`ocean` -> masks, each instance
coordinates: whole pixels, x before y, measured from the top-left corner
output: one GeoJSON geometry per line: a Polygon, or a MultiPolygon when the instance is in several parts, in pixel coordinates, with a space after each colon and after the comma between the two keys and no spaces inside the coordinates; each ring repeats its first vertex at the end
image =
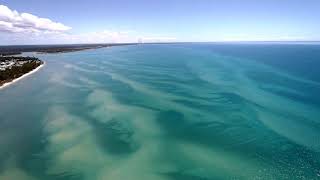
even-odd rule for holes
{"type": "Polygon", "coordinates": [[[24,53],[23,55],[35,56],[46,62],[45,66],[37,72],[0,91],[0,180],[124,180],[128,179],[151,180],[266,179],[292,179],[320,179],[320,44],[268,44],[184,43],[179,44],[146,44],[95,49],[70,53],[48,54],[24,53]]]}

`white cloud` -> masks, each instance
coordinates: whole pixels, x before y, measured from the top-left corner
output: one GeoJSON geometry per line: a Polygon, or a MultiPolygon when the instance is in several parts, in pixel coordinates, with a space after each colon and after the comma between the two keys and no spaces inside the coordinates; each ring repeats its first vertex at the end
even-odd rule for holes
{"type": "Polygon", "coordinates": [[[53,36],[61,41],[69,43],[114,43],[137,42],[137,37],[131,32],[133,31],[115,31],[105,30],[103,31],[91,32],[79,34],[68,34],[66,33],[62,34],[58,34],[52,35],[53,38],[53,36]]]}
{"type": "Polygon", "coordinates": [[[49,19],[45,18],[41,18],[31,14],[27,13],[18,13],[17,11],[9,9],[7,6],[1,5],[0,6],[0,31],[6,32],[17,33],[48,32],[64,32],[70,30],[71,28],[61,23],[55,22],[49,19]]]}
{"type": "Polygon", "coordinates": [[[178,39],[174,37],[160,36],[141,36],[141,34],[138,34],[134,31],[119,31],[105,30],[103,31],[86,33],[82,34],[64,34],[59,36],[63,38],[67,41],[75,43],[129,43],[146,42],[144,43],[151,42],[172,42],[177,40],[178,39]]]}
{"type": "Polygon", "coordinates": [[[85,34],[76,35],[75,37],[79,39],[77,40],[80,41],[82,40],[87,42],[88,43],[102,43],[109,42],[113,43],[128,42],[136,42],[137,40],[137,39],[134,35],[130,33],[132,31],[117,31],[103,30],[105,31],[87,33],[85,34]]]}
{"type": "Polygon", "coordinates": [[[84,33],[77,34],[68,32],[71,28],[61,23],[52,21],[52,20],[45,18],[41,18],[29,13],[20,13],[15,10],[11,10],[11,9],[4,5],[0,5],[0,35],[1,45],[16,44],[57,44],[96,43],[135,43],[139,41],[144,42],[166,42],[175,41],[177,38],[155,35],[147,35],[143,34],[130,30],[131,31],[108,30],[96,31],[84,33]]]}
{"type": "Polygon", "coordinates": [[[177,40],[177,38],[173,37],[169,37],[157,36],[153,36],[151,37],[143,37],[139,38],[139,41],[146,42],[172,42],[177,40]]]}
{"type": "MultiPolygon", "coordinates": [[[[104,31],[98,31],[78,34],[70,33],[57,33],[48,31],[40,33],[31,33],[26,35],[25,33],[6,33],[0,34],[0,40],[1,40],[0,44],[4,45],[13,44],[67,44],[90,43],[133,43],[142,42],[146,43],[153,42],[170,42],[177,41],[177,39],[173,37],[161,36],[146,36],[143,34],[132,31],[102,30],[104,31]]],[[[10,28],[5,26],[11,26],[6,23],[2,24],[0,22],[0,27],[2,30],[10,28]]]]}

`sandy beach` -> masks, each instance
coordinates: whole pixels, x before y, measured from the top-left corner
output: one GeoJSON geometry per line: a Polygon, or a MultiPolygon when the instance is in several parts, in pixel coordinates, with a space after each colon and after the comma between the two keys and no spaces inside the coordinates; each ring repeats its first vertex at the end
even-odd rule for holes
{"type": "Polygon", "coordinates": [[[30,75],[36,72],[42,68],[45,64],[44,62],[43,64],[42,64],[36,68],[29,72],[23,75],[18,78],[15,79],[10,82],[8,82],[4,84],[1,86],[0,85],[0,90],[5,88],[22,79],[29,76],[30,75]]]}

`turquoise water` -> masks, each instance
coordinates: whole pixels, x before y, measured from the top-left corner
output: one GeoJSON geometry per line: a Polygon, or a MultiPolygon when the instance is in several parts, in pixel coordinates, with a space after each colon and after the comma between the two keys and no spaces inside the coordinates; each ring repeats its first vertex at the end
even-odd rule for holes
{"type": "Polygon", "coordinates": [[[100,180],[151,179],[160,180],[171,179],[176,180],[237,179],[320,179],[320,70],[320,45],[238,45],[216,44],[162,44],[113,47],[63,54],[26,54],[37,56],[46,62],[46,66],[34,74],[0,91],[0,180],[11,180],[47,179],[62,180],[77,179],[84,180],[100,180]]]}

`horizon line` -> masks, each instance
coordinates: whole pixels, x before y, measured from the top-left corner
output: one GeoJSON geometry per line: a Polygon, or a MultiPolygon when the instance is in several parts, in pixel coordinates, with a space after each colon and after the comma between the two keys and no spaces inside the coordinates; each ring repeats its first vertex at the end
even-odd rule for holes
{"type": "Polygon", "coordinates": [[[155,42],[133,42],[105,43],[62,43],[42,44],[14,44],[10,45],[0,44],[0,47],[9,46],[48,46],[71,45],[109,45],[120,44],[118,45],[125,44],[170,44],[189,43],[320,43],[320,40],[290,40],[286,41],[282,40],[272,40],[258,41],[260,40],[254,41],[249,41],[251,40],[247,41],[181,41],[155,42]]]}

